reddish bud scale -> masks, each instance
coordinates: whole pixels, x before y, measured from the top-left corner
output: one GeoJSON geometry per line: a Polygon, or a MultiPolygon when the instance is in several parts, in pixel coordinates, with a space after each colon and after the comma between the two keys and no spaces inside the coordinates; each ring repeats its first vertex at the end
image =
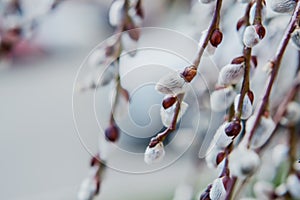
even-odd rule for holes
{"type": "Polygon", "coordinates": [[[234,137],[238,135],[240,132],[242,127],[241,126],[240,121],[236,120],[235,120],[231,122],[226,126],[225,131],[225,133],[229,136],[234,136],[234,137]]]}
{"type": "Polygon", "coordinates": [[[164,109],[166,109],[172,106],[173,104],[174,106],[174,104],[177,100],[177,98],[172,96],[170,97],[169,97],[163,100],[162,105],[164,109]]]}
{"type": "Polygon", "coordinates": [[[185,80],[187,82],[191,82],[196,75],[197,73],[197,69],[193,66],[189,66],[191,67],[186,67],[185,69],[181,74],[185,80]]]}
{"type": "Polygon", "coordinates": [[[118,140],[119,136],[119,131],[118,127],[114,124],[110,125],[105,131],[105,135],[106,139],[112,142],[114,142],[118,140]]]}
{"type": "Polygon", "coordinates": [[[256,24],[255,27],[256,32],[261,40],[262,39],[263,39],[265,35],[266,31],[264,27],[260,24],[256,24]]]}
{"type": "Polygon", "coordinates": [[[137,15],[141,17],[143,20],[144,16],[144,11],[141,4],[142,4],[141,1],[142,0],[139,0],[137,3],[135,8],[136,10],[137,15]]]}
{"type": "Polygon", "coordinates": [[[253,104],[254,100],[254,94],[250,89],[247,93],[248,96],[252,104],[253,104]]]}
{"type": "Polygon", "coordinates": [[[159,142],[160,141],[156,138],[155,138],[151,139],[151,140],[148,146],[151,148],[155,147],[159,142]]]}
{"type": "Polygon", "coordinates": [[[226,154],[224,153],[226,152],[221,152],[217,155],[216,160],[217,165],[219,165],[224,159],[226,154]]]}
{"type": "Polygon", "coordinates": [[[127,24],[126,25],[125,30],[127,31],[131,39],[135,41],[138,41],[140,36],[140,29],[136,28],[132,22],[131,22],[127,24]]]}
{"type": "Polygon", "coordinates": [[[109,45],[111,46],[107,46],[105,50],[105,55],[108,57],[113,55],[114,53],[114,49],[115,49],[113,45],[109,45]]]}
{"type": "Polygon", "coordinates": [[[225,189],[227,192],[229,190],[232,184],[233,180],[228,176],[224,176],[222,179],[225,189]]]}
{"type": "Polygon", "coordinates": [[[256,68],[258,64],[257,60],[257,56],[251,56],[251,60],[255,68],[256,68]]]}
{"type": "Polygon", "coordinates": [[[129,92],[125,89],[121,87],[120,88],[120,92],[126,100],[127,101],[129,102],[130,101],[130,97],[129,92]]]}
{"type": "Polygon", "coordinates": [[[222,42],[223,36],[222,32],[218,29],[215,29],[212,34],[210,39],[210,43],[215,47],[216,47],[222,42]]]}
{"type": "Polygon", "coordinates": [[[244,17],[242,17],[242,18],[238,20],[236,27],[236,28],[238,32],[241,27],[246,25],[246,21],[244,17]]]}
{"type": "Polygon", "coordinates": [[[235,58],[231,61],[231,64],[243,64],[241,63],[245,62],[245,57],[244,56],[240,56],[235,58]]]}
{"type": "Polygon", "coordinates": [[[100,161],[99,155],[95,155],[97,156],[93,156],[90,163],[90,166],[100,165],[101,164],[100,161]]]}

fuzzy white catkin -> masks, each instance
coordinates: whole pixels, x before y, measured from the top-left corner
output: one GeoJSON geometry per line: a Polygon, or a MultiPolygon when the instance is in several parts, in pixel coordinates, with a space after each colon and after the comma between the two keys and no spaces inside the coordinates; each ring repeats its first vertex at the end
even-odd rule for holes
{"type": "Polygon", "coordinates": [[[222,152],[223,151],[218,148],[217,147],[214,143],[211,143],[209,148],[207,150],[205,158],[206,163],[208,167],[212,169],[217,167],[217,158],[218,154],[222,152]]]}
{"type": "Polygon", "coordinates": [[[229,136],[225,133],[225,129],[228,124],[228,122],[226,122],[222,124],[217,130],[212,141],[212,144],[214,144],[220,149],[224,149],[232,142],[233,138],[233,136],[229,136]]]}
{"type": "Polygon", "coordinates": [[[118,26],[122,23],[123,13],[124,4],[124,0],[117,0],[113,2],[110,8],[109,13],[109,23],[113,26],[118,26]]]}
{"type": "Polygon", "coordinates": [[[218,84],[221,85],[228,85],[237,84],[242,78],[244,74],[244,65],[243,63],[241,64],[229,64],[224,66],[221,70],[219,74],[218,80],[218,84]]]}
{"type": "Polygon", "coordinates": [[[96,189],[96,184],[94,179],[92,178],[94,177],[89,177],[85,179],[84,180],[81,185],[77,196],[78,200],[92,200],[92,199],[94,196],[96,189]]]}
{"type": "Polygon", "coordinates": [[[243,38],[243,42],[246,47],[251,48],[258,44],[260,40],[259,35],[257,33],[254,25],[249,25],[251,26],[247,26],[244,32],[243,38]]]}
{"type": "Polygon", "coordinates": [[[106,59],[105,50],[104,48],[99,48],[97,49],[96,49],[92,52],[88,58],[87,63],[89,67],[98,67],[103,66],[102,64],[104,63],[106,59]]]}
{"type": "Polygon", "coordinates": [[[146,164],[151,164],[160,162],[163,158],[165,154],[164,146],[162,142],[157,143],[159,144],[154,145],[156,146],[150,148],[148,145],[147,147],[144,154],[144,160],[146,164]]]}
{"type": "Polygon", "coordinates": [[[298,29],[295,29],[292,35],[291,39],[293,43],[294,46],[299,50],[300,50],[300,28],[296,28],[298,29]]]}
{"type": "Polygon", "coordinates": [[[276,12],[283,13],[289,13],[293,11],[296,5],[296,1],[294,0],[271,0],[270,3],[271,9],[276,12]]]}
{"type": "MultiPolygon", "coordinates": [[[[250,100],[248,95],[246,94],[244,97],[242,109],[241,119],[247,119],[252,115],[253,107],[253,106],[250,100]]],[[[240,97],[240,94],[238,94],[235,98],[234,103],[234,107],[236,113],[238,110],[238,105],[240,97]]]]}
{"type": "Polygon", "coordinates": [[[184,93],[186,89],[186,84],[185,80],[181,77],[180,73],[176,71],[177,72],[172,72],[162,77],[158,82],[155,87],[156,90],[164,94],[173,95],[184,93]]]}
{"type": "Polygon", "coordinates": [[[212,110],[218,112],[226,110],[233,102],[235,97],[237,93],[235,91],[232,86],[230,86],[225,88],[216,90],[211,93],[210,101],[212,110]]]}
{"type": "MultiPolygon", "coordinates": [[[[169,127],[171,125],[174,115],[176,107],[176,102],[174,105],[167,109],[164,109],[162,106],[160,112],[162,122],[165,127],[169,127]]],[[[188,107],[188,104],[184,102],[182,102],[180,106],[180,110],[177,118],[177,122],[179,121],[186,111],[188,107]]]]}
{"type": "Polygon", "coordinates": [[[294,199],[299,199],[300,197],[300,181],[296,174],[292,174],[288,176],[286,184],[287,189],[293,198],[294,199]]]}
{"type": "Polygon", "coordinates": [[[218,178],[216,179],[215,179],[212,185],[212,187],[209,193],[209,196],[211,200],[225,200],[226,196],[227,193],[225,188],[223,182],[222,178],[218,178]]]}
{"type": "Polygon", "coordinates": [[[275,188],[275,191],[274,191],[276,195],[281,196],[282,196],[287,192],[287,188],[285,183],[283,183],[281,184],[275,188]]]}
{"type": "Polygon", "coordinates": [[[260,161],[259,157],[256,152],[252,150],[242,146],[237,147],[239,148],[235,148],[229,156],[229,163],[228,161],[230,173],[234,176],[236,176],[240,178],[245,178],[253,173],[258,167],[260,163],[260,161]]]}
{"type": "MultiPolygon", "coordinates": [[[[250,146],[251,149],[256,149],[260,147],[265,144],[270,137],[276,126],[273,120],[269,117],[262,116],[258,125],[251,139],[250,146]]],[[[246,133],[241,143],[246,146],[248,143],[251,131],[253,127],[257,116],[256,115],[253,115],[247,120],[246,125],[246,133]]]]}
{"type": "Polygon", "coordinates": [[[253,191],[254,189],[254,193],[256,197],[257,198],[261,200],[269,200],[271,195],[273,194],[274,189],[273,185],[269,182],[265,181],[258,181],[254,184],[253,191]]]}
{"type": "Polygon", "coordinates": [[[289,125],[294,124],[300,121],[300,106],[298,102],[292,101],[287,106],[287,108],[285,114],[282,118],[280,122],[281,125],[289,125]]]}

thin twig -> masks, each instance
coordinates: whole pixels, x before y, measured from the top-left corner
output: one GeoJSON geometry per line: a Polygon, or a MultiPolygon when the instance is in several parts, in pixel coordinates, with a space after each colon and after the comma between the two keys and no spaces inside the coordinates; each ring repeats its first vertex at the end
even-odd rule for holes
{"type": "Polygon", "coordinates": [[[279,47],[277,52],[274,58],[270,63],[271,63],[272,70],[269,79],[266,90],[261,103],[252,129],[250,133],[248,144],[248,147],[252,138],[256,129],[257,128],[261,118],[266,110],[268,105],[271,92],[278,73],[283,56],[287,46],[291,37],[291,35],[295,28],[296,28],[297,22],[299,22],[300,14],[300,1],[298,1],[296,5],[295,11],[294,11],[292,16],[279,47]]]}

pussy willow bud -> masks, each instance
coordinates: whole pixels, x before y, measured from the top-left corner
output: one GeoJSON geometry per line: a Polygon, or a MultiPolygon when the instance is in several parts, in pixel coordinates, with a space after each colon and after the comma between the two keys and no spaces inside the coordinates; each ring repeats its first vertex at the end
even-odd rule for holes
{"type": "MultiPolygon", "coordinates": [[[[208,53],[203,55],[209,55],[207,56],[213,55],[216,49],[216,47],[215,47],[210,43],[212,42],[208,42],[207,47],[206,45],[205,52],[208,53]]],[[[208,33],[208,30],[206,30],[202,32],[201,35],[200,39],[199,40],[199,48],[203,48],[203,45],[205,41],[205,39],[208,33]]]]}
{"type": "Polygon", "coordinates": [[[234,120],[226,124],[225,129],[225,131],[226,135],[236,137],[242,130],[242,126],[240,121],[238,120],[234,120]]]}
{"type": "Polygon", "coordinates": [[[212,34],[210,40],[210,44],[211,42],[212,46],[216,47],[222,42],[223,36],[222,32],[218,29],[215,29],[212,34]]]}
{"type": "Polygon", "coordinates": [[[232,142],[233,138],[233,136],[228,136],[226,133],[226,128],[229,126],[231,126],[231,124],[227,122],[226,122],[222,124],[218,129],[215,135],[214,136],[212,143],[216,143],[214,144],[220,149],[224,149],[232,142]]]}
{"type": "MultiPolygon", "coordinates": [[[[242,104],[243,104],[242,107],[241,119],[247,119],[252,115],[253,107],[250,99],[247,94],[244,97],[242,104]]],[[[234,102],[234,108],[235,112],[238,112],[238,105],[240,100],[240,96],[242,95],[238,94],[235,99],[234,102]]]]}
{"type": "Polygon", "coordinates": [[[173,95],[184,93],[186,89],[186,82],[179,72],[171,72],[160,79],[158,83],[156,84],[155,89],[160,92],[164,94],[173,95]]]}
{"type": "Polygon", "coordinates": [[[118,127],[115,124],[111,124],[105,131],[105,135],[106,139],[112,142],[114,142],[118,140],[119,136],[119,131],[118,127]]]}
{"type": "Polygon", "coordinates": [[[173,96],[169,96],[165,97],[162,103],[163,108],[166,109],[174,105],[174,104],[177,100],[177,98],[173,96]]]}
{"type": "Polygon", "coordinates": [[[254,193],[257,199],[270,199],[272,196],[274,192],[274,188],[272,184],[270,182],[264,181],[258,181],[254,184],[253,191],[254,189],[254,193]]]}
{"type": "Polygon", "coordinates": [[[286,111],[280,122],[281,125],[288,126],[295,124],[300,121],[300,104],[294,101],[293,101],[289,103],[288,104],[286,110],[286,111]]]}
{"type": "Polygon", "coordinates": [[[151,164],[160,162],[163,158],[165,154],[164,147],[163,143],[162,142],[158,142],[155,146],[151,147],[148,146],[145,151],[144,156],[144,160],[146,164],[151,164]]]}
{"type": "Polygon", "coordinates": [[[208,167],[212,169],[217,167],[224,159],[224,158],[222,159],[224,152],[223,150],[218,148],[215,143],[215,142],[212,141],[208,149],[207,150],[205,158],[206,163],[208,167]]]}
{"type": "Polygon", "coordinates": [[[193,66],[189,66],[191,67],[186,67],[185,69],[181,74],[186,81],[187,82],[191,82],[193,79],[197,74],[197,69],[193,66]]]}
{"type": "Polygon", "coordinates": [[[252,150],[245,147],[240,146],[237,148],[235,148],[229,156],[229,162],[228,162],[231,175],[241,178],[244,178],[254,173],[254,172],[258,167],[260,163],[260,161],[259,157],[256,152],[252,150]]]}
{"type": "MultiPolygon", "coordinates": [[[[270,137],[272,133],[275,128],[275,124],[273,120],[269,117],[262,116],[258,125],[251,139],[250,146],[251,149],[256,149],[260,147],[265,144],[270,137]]],[[[256,120],[257,115],[253,115],[247,120],[246,125],[246,133],[242,141],[243,146],[244,145],[247,145],[250,137],[251,131],[253,127],[256,120]]]]}
{"type": "Polygon", "coordinates": [[[216,90],[212,92],[210,100],[211,105],[211,109],[218,112],[223,111],[229,107],[233,102],[236,95],[236,93],[233,88],[234,87],[230,86],[225,88],[216,90]]]}
{"type": "Polygon", "coordinates": [[[251,48],[258,44],[259,43],[261,39],[263,39],[265,35],[265,28],[260,24],[255,25],[247,26],[244,33],[243,38],[243,42],[246,47],[251,48]]]}
{"type": "Polygon", "coordinates": [[[112,4],[109,11],[109,23],[113,26],[119,26],[122,22],[125,10],[124,9],[124,0],[115,0],[112,4]]]}
{"type": "Polygon", "coordinates": [[[209,196],[211,200],[225,200],[226,196],[227,193],[224,185],[223,180],[222,178],[218,178],[216,179],[215,179],[212,185],[212,188],[210,189],[209,196]]]}
{"type": "Polygon", "coordinates": [[[289,192],[293,199],[299,199],[300,197],[300,182],[299,178],[296,174],[292,174],[290,175],[289,175],[287,179],[286,186],[289,192]]]}
{"type": "MultiPolygon", "coordinates": [[[[165,127],[169,127],[172,123],[174,115],[176,108],[176,104],[173,104],[172,106],[166,109],[165,110],[162,106],[160,112],[162,122],[165,127]]],[[[184,114],[186,111],[188,107],[188,104],[184,102],[182,102],[180,106],[180,110],[178,114],[177,121],[178,122],[184,114]]]]}
{"type": "Polygon", "coordinates": [[[272,151],[272,162],[274,163],[275,167],[279,166],[282,162],[286,161],[288,158],[289,147],[287,145],[283,144],[279,144],[277,145],[276,145],[272,151]]]}
{"type": "Polygon", "coordinates": [[[270,2],[271,8],[273,11],[281,13],[289,13],[293,11],[296,5],[296,1],[294,0],[271,0],[270,2]]]}
{"type": "Polygon", "coordinates": [[[300,28],[296,28],[298,29],[295,29],[293,33],[291,38],[294,46],[299,50],[300,50],[300,28]]]}
{"type": "Polygon", "coordinates": [[[228,85],[237,84],[242,78],[244,74],[244,63],[240,63],[242,64],[229,64],[223,67],[220,72],[219,75],[218,80],[218,84],[227,86],[228,85]]]}
{"type": "Polygon", "coordinates": [[[246,19],[243,17],[239,19],[236,25],[236,30],[238,31],[243,27],[246,25],[246,19]]]}
{"type": "Polygon", "coordinates": [[[96,190],[96,182],[93,177],[89,177],[85,179],[81,184],[80,188],[78,192],[78,199],[81,200],[89,200],[93,198],[95,194],[96,190]]]}
{"type": "Polygon", "coordinates": [[[245,61],[246,60],[244,56],[240,56],[235,58],[231,61],[231,64],[243,64],[245,61]]]}

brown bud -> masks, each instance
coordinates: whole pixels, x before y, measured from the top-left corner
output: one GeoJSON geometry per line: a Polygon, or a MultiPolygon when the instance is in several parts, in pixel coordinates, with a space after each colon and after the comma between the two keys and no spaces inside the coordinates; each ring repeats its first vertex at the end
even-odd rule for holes
{"type": "Polygon", "coordinates": [[[114,53],[114,49],[115,49],[114,45],[110,45],[106,47],[105,51],[105,55],[108,57],[113,55],[114,53]]]}
{"type": "Polygon", "coordinates": [[[246,25],[246,21],[244,17],[242,17],[242,18],[238,20],[236,27],[236,28],[238,32],[241,27],[246,25]]]}
{"type": "Polygon", "coordinates": [[[144,9],[143,11],[141,0],[139,0],[136,5],[135,8],[137,15],[141,17],[142,18],[144,18],[144,9]]]}
{"type": "Polygon", "coordinates": [[[219,165],[224,159],[226,154],[224,153],[226,152],[221,152],[217,155],[216,160],[217,165],[219,165]]]}
{"type": "Polygon", "coordinates": [[[160,141],[156,138],[152,138],[148,146],[151,148],[155,147],[160,141]]]}
{"type": "Polygon", "coordinates": [[[231,64],[240,64],[244,62],[245,62],[245,57],[244,56],[240,56],[235,58],[231,61],[231,64]]]}
{"type": "Polygon", "coordinates": [[[100,165],[100,160],[99,155],[95,155],[97,156],[93,156],[90,162],[90,166],[100,165]]]}
{"type": "Polygon", "coordinates": [[[253,104],[254,100],[254,94],[250,89],[247,93],[248,96],[252,104],[253,104]]]}
{"type": "Polygon", "coordinates": [[[256,68],[258,63],[257,60],[257,56],[251,56],[251,60],[255,68],[256,68]]]}
{"type": "Polygon", "coordinates": [[[186,67],[185,69],[181,74],[185,80],[187,82],[191,82],[196,75],[197,73],[197,69],[193,66],[189,66],[191,67],[186,67]]]}
{"type": "Polygon", "coordinates": [[[222,178],[223,184],[224,186],[226,191],[227,191],[231,188],[233,181],[229,176],[225,176],[222,178]]]}
{"type": "Polygon", "coordinates": [[[130,22],[126,24],[125,29],[128,33],[131,39],[135,41],[139,41],[138,40],[140,36],[140,31],[141,33],[140,29],[136,28],[134,24],[131,22],[130,22]]]}
{"type": "Polygon", "coordinates": [[[210,39],[210,43],[215,47],[216,47],[222,42],[223,36],[222,32],[218,29],[215,29],[212,34],[210,39]]]}
{"type": "Polygon", "coordinates": [[[172,96],[165,98],[162,103],[163,108],[166,109],[172,106],[173,104],[174,106],[174,104],[177,100],[177,98],[172,96]]]}
{"type": "Polygon", "coordinates": [[[119,137],[119,131],[118,127],[114,124],[111,124],[105,131],[105,135],[106,139],[112,142],[118,141],[117,140],[119,137]]]}
{"type": "Polygon", "coordinates": [[[241,129],[242,128],[239,120],[234,120],[232,121],[227,125],[225,129],[225,133],[229,136],[236,136],[240,133],[241,129]]]}
{"type": "Polygon", "coordinates": [[[261,40],[262,39],[263,39],[265,35],[266,31],[264,27],[262,27],[264,26],[260,24],[256,24],[255,26],[254,24],[256,32],[261,40]]]}

